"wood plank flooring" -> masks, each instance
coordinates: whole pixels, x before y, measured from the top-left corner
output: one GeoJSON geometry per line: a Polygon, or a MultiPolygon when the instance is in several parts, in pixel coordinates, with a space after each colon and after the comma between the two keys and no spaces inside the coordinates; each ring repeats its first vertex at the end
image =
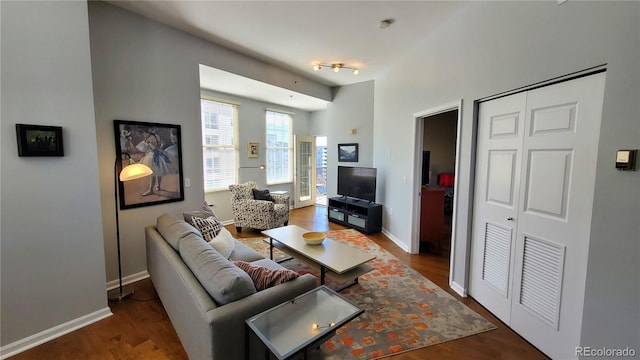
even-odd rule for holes
{"type": "MultiPolygon", "coordinates": [[[[123,301],[109,303],[113,316],[9,358],[13,360],[69,359],[94,359],[98,360],[121,359],[188,359],[150,280],[146,279],[135,284],[136,292],[133,297],[123,301]]],[[[412,351],[387,358],[395,360],[454,359],[547,359],[547,357],[507,327],[471,298],[461,298],[448,287],[448,273],[449,261],[447,256],[430,254],[410,255],[400,249],[382,233],[367,236],[382,247],[450,293],[459,300],[495,324],[498,328],[492,331],[412,351]]],[[[310,207],[293,210],[290,216],[290,223],[315,231],[322,231],[344,229],[343,225],[327,222],[326,207],[310,207]]],[[[235,237],[258,237],[260,233],[246,229],[238,234],[234,226],[226,226],[235,237]]]]}

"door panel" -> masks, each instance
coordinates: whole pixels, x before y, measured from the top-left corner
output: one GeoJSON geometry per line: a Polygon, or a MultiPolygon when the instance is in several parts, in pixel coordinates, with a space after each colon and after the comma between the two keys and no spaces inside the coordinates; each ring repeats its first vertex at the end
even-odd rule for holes
{"type": "Polygon", "coordinates": [[[316,194],[316,154],[315,137],[311,136],[296,136],[295,167],[295,184],[294,207],[297,208],[308,206],[315,204],[316,194]]]}
{"type": "Polygon", "coordinates": [[[520,194],[521,211],[518,217],[516,249],[513,284],[513,292],[518,295],[514,300],[511,316],[512,328],[553,358],[575,358],[575,347],[579,345],[586,279],[587,265],[597,152],[603,100],[605,73],[602,73],[530,91],[527,98],[526,125],[528,130],[524,140],[522,174],[523,188],[520,194]],[[546,279],[538,286],[533,286],[535,278],[546,279]],[[542,250],[532,250],[535,245],[542,250]]]}
{"type": "Polygon", "coordinates": [[[575,358],[575,349],[579,344],[584,298],[597,151],[604,90],[605,72],[482,103],[479,109],[476,175],[473,221],[470,294],[508,325],[552,358],[575,358]]]}
{"type": "Polygon", "coordinates": [[[478,149],[476,161],[476,189],[474,197],[474,214],[472,248],[470,294],[504,322],[508,324],[510,320],[512,276],[512,269],[515,249],[514,242],[516,232],[514,219],[517,211],[519,198],[517,191],[520,181],[521,154],[526,94],[517,94],[481,104],[479,111],[478,138],[478,149]]]}

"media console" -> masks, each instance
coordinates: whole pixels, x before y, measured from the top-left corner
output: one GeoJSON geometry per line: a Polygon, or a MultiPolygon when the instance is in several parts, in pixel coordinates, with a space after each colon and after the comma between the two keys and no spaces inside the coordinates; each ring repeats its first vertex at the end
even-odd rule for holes
{"type": "Polygon", "coordinates": [[[328,220],[337,223],[362,231],[368,234],[380,232],[382,227],[382,205],[368,202],[369,201],[345,197],[333,197],[328,199],[328,220]]]}

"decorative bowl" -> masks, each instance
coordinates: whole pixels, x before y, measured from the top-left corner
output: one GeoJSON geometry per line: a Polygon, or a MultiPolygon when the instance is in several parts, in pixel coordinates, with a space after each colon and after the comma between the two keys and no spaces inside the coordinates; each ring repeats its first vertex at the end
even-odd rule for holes
{"type": "Polygon", "coordinates": [[[302,235],[303,238],[308,245],[318,245],[322,243],[325,237],[325,234],[321,232],[307,232],[302,235]]]}

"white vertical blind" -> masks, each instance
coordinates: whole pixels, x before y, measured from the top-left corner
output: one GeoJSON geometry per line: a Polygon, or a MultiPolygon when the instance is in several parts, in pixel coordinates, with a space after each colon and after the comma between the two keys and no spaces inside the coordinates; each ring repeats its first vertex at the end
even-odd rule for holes
{"type": "Polygon", "coordinates": [[[209,191],[226,190],[230,184],[236,184],[236,173],[238,158],[237,134],[238,114],[238,105],[227,103],[202,98],[201,101],[201,115],[203,158],[204,188],[205,192],[209,191]]]}
{"type": "Polygon", "coordinates": [[[293,182],[292,170],[293,160],[293,135],[292,128],[293,114],[281,112],[267,109],[266,114],[266,145],[267,167],[267,183],[271,184],[293,182]]]}

